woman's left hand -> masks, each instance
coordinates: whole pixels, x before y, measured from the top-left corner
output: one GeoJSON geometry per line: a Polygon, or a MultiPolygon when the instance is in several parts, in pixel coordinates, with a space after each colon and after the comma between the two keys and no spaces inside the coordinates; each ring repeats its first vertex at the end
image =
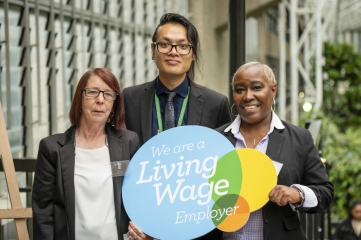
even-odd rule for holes
{"type": "Polygon", "coordinates": [[[128,228],[129,234],[129,240],[153,240],[153,238],[147,235],[143,232],[131,221],[129,224],[128,228]]]}
{"type": "Polygon", "coordinates": [[[294,204],[300,202],[301,202],[299,191],[295,188],[290,187],[282,185],[278,185],[274,187],[269,194],[269,199],[271,202],[275,202],[277,205],[282,206],[283,206],[289,203],[294,204]]]}

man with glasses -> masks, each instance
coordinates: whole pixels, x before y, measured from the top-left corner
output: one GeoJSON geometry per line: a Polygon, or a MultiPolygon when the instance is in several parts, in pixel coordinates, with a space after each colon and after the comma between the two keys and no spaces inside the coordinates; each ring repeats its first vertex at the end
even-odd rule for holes
{"type": "Polygon", "coordinates": [[[153,81],[124,89],[123,94],[126,113],[126,124],[128,129],[137,132],[141,144],[143,144],[152,137],[165,130],[164,122],[165,108],[167,100],[167,92],[176,92],[172,102],[174,109],[174,126],[189,125],[200,125],[214,129],[231,121],[229,102],[226,96],[205,87],[198,85],[192,81],[195,74],[195,65],[198,64],[200,47],[198,32],[192,23],[187,19],[179,14],[167,13],[162,16],[159,23],[152,37],[151,50],[152,57],[159,71],[158,77],[153,81]]]}
{"type": "MultiPolygon", "coordinates": [[[[126,114],[126,124],[128,129],[134,131],[138,134],[141,145],[157,134],[167,129],[171,120],[170,128],[185,125],[198,125],[208,127],[213,129],[221,126],[231,121],[229,102],[226,96],[205,87],[198,85],[193,82],[195,71],[195,65],[198,64],[200,47],[198,33],[196,29],[190,21],[181,15],[172,13],[167,13],[162,16],[152,38],[151,48],[152,60],[154,60],[159,72],[158,76],[155,80],[136,86],[123,89],[124,102],[126,114]],[[174,117],[169,119],[166,113],[169,105],[174,117]]],[[[198,239],[206,239],[213,240],[222,239],[221,232],[216,230],[198,239]]],[[[130,227],[136,227],[131,224],[130,227]]]]}

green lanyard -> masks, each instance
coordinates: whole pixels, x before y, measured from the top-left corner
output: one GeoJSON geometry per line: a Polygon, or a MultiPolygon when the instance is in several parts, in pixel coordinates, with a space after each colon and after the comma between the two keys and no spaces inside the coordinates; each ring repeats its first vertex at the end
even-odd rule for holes
{"type": "MultiPolygon", "coordinates": [[[[154,97],[155,101],[157,118],[158,126],[158,134],[163,131],[162,119],[161,116],[159,99],[155,90],[154,97]]],[[[190,91],[190,86],[188,86],[188,93],[186,97],[183,102],[180,114],[178,121],[177,127],[182,125],[183,120],[187,104],[190,91]]]]}

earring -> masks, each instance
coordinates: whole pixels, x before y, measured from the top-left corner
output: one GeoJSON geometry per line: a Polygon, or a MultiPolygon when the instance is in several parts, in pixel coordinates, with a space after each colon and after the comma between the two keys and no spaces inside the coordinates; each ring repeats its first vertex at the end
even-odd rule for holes
{"type": "Polygon", "coordinates": [[[273,98],[273,104],[271,106],[271,110],[274,111],[275,111],[276,101],[275,103],[275,98],[273,98]]]}
{"type": "Polygon", "coordinates": [[[236,117],[238,114],[236,109],[236,114],[233,113],[233,107],[235,107],[235,103],[233,103],[233,106],[232,104],[230,111],[231,109],[231,114],[236,117]]]}
{"type": "Polygon", "coordinates": [[[107,122],[110,123],[112,118],[114,114],[114,112],[110,112],[110,114],[108,118],[107,122]]]}
{"type": "Polygon", "coordinates": [[[155,60],[154,56],[152,56],[152,60],[155,60]]]}
{"type": "Polygon", "coordinates": [[[113,116],[114,116],[114,112],[110,112],[110,114],[108,118],[107,122],[110,123],[113,116]]]}
{"type": "Polygon", "coordinates": [[[80,115],[82,112],[82,108],[80,106],[79,113],[80,115]]]}

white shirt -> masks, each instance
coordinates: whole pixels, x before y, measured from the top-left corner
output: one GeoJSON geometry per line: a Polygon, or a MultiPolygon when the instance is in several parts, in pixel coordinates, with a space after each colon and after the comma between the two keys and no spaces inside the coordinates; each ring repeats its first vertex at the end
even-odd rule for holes
{"type": "Polygon", "coordinates": [[[118,236],[116,222],[114,201],[113,182],[110,161],[109,151],[107,145],[98,149],[90,150],[83,149],[76,147],[74,178],[75,196],[75,240],[118,240],[118,236]]]}

